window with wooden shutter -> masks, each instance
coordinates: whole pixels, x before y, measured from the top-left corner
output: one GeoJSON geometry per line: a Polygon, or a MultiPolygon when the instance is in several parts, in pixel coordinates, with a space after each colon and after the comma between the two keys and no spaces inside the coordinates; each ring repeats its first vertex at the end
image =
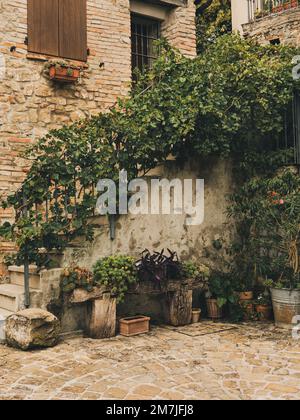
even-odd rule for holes
{"type": "Polygon", "coordinates": [[[59,46],[60,56],[77,60],[86,61],[87,57],[87,39],[86,16],[86,0],[59,0],[59,46]]]}
{"type": "Polygon", "coordinates": [[[28,0],[28,48],[30,52],[47,54],[55,56],[59,56],[59,33],[58,29],[59,25],[59,0],[28,0]]]}
{"type": "Polygon", "coordinates": [[[86,4],[86,0],[28,0],[28,50],[31,52],[72,59],[82,61],[86,61],[87,57],[87,28],[86,21],[87,17],[86,4]]]}

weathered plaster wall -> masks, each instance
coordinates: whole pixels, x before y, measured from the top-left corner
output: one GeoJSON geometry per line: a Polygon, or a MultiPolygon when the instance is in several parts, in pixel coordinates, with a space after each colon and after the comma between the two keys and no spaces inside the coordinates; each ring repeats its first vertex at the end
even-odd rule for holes
{"type": "Polygon", "coordinates": [[[261,44],[268,44],[275,39],[280,39],[280,42],[284,45],[300,46],[300,9],[293,9],[266,17],[265,17],[253,23],[243,25],[243,30],[245,38],[251,38],[257,40],[261,44]]]}
{"type": "MultiPolygon", "coordinates": [[[[234,227],[230,223],[226,215],[226,211],[228,203],[226,196],[233,191],[234,182],[231,163],[227,160],[208,160],[204,161],[194,160],[186,164],[184,168],[178,167],[175,161],[170,161],[159,175],[170,180],[176,178],[183,179],[204,179],[205,184],[204,207],[204,223],[196,226],[185,226],[186,215],[163,216],[159,215],[139,216],[130,215],[120,217],[117,222],[116,229],[116,237],[113,242],[110,238],[109,225],[106,217],[98,217],[99,226],[93,243],[85,243],[80,239],[65,251],[59,262],[62,267],[73,266],[77,265],[91,269],[96,261],[100,258],[114,254],[128,254],[138,258],[141,252],[146,248],[157,251],[169,248],[178,253],[179,257],[185,260],[191,259],[205,263],[214,268],[223,267],[224,260],[227,256],[227,247],[234,233],[234,227]],[[218,250],[214,246],[214,240],[220,240],[223,249],[218,250]]],[[[67,301],[62,303],[60,291],[60,278],[62,269],[43,270],[40,275],[40,290],[31,293],[31,302],[33,306],[41,307],[55,313],[61,321],[64,332],[84,329],[87,321],[87,305],[68,305],[67,301]]],[[[166,303],[166,296],[160,295],[148,295],[142,296],[128,295],[124,303],[118,306],[118,317],[134,315],[139,313],[148,314],[155,322],[162,322],[166,303]]],[[[199,306],[199,294],[194,292],[194,305],[199,306]]]]}
{"type": "Polygon", "coordinates": [[[61,265],[66,266],[73,264],[77,264],[91,268],[99,258],[115,254],[129,254],[137,257],[146,248],[158,251],[169,248],[177,252],[180,258],[199,260],[217,265],[227,253],[225,249],[231,235],[231,226],[227,225],[228,221],[226,214],[227,202],[226,195],[232,191],[233,182],[230,161],[207,161],[203,162],[195,161],[187,164],[183,169],[178,167],[175,162],[169,162],[162,176],[170,180],[175,178],[184,179],[205,179],[205,211],[203,224],[196,226],[186,226],[186,215],[133,215],[121,216],[116,222],[116,240],[110,240],[108,220],[103,217],[103,225],[96,232],[95,241],[91,244],[83,244],[78,240],[78,248],[69,248],[65,254],[61,265]],[[223,244],[223,249],[218,251],[213,246],[215,240],[220,240],[223,244]]]}

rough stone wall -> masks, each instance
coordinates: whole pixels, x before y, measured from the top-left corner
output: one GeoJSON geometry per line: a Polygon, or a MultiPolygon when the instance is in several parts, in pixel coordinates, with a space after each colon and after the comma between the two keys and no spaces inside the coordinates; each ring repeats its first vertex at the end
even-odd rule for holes
{"type": "Polygon", "coordinates": [[[126,94],[130,85],[131,75],[130,18],[128,0],[121,0],[117,2],[112,0],[87,0],[88,38],[88,46],[90,53],[87,64],[83,70],[82,77],[78,84],[61,86],[47,80],[43,73],[46,57],[32,54],[28,54],[24,40],[27,35],[27,0],[15,0],[10,2],[0,1],[0,52],[5,61],[5,71],[0,81],[0,192],[12,192],[20,185],[29,164],[18,156],[25,147],[50,130],[72,122],[78,119],[92,115],[113,105],[117,97],[126,94]],[[99,63],[104,63],[103,68],[99,67],[99,63]],[[17,48],[11,51],[12,46],[17,48]]]}
{"type": "MultiPolygon", "coordinates": [[[[60,86],[48,80],[44,74],[45,63],[49,57],[28,53],[24,40],[27,35],[27,0],[0,0],[0,195],[6,195],[16,190],[20,185],[28,169],[28,162],[20,157],[22,151],[50,130],[107,109],[115,103],[117,97],[125,95],[129,90],[131,79],[130,0],[87,0],[87,33],[90,55],[87,62],[83,67],[82,77],[76,85],[60,86]]],[[[189,56],[194,56],[196,52],[194,6],[191,0],[188,8],[170,9],[163,33],[173,45],[189,56]]],[[[11,210],[5,211],[0,210],[0,220],[7,220],[13,217],[11,210]]],[[[9,250],[11,245],[2,243],[2,248],[9,250]]]]}
{"type": "Polygon", "coordinates": [[[243,30],[245,38],[251,38],[256,40],[263,45],[268,44],[275,39],[280,39],[280,42],[284,45],[300,46],[300,9],[293,9],[266,17],[265,17],[253,23],[243,25],[243,30]]]}

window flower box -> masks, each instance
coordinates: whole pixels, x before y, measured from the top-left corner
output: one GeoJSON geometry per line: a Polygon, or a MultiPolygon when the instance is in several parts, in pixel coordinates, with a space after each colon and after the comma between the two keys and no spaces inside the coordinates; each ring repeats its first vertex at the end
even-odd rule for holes
{"type": "Polygon", "coordinates": [[[69,65],[57,64],[53,63],[49,65],[49,74],[50,80],[57,82],[64,83],[73,83],[77,82],[80,76],[80,69],[69,65]]]}

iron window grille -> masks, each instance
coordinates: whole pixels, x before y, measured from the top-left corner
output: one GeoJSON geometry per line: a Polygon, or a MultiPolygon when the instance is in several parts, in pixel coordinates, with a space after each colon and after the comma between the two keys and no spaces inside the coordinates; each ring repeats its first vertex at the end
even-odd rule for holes
{"type": "Polygon", "coordinates": [[[295,92],[293,100],[289,107],[285,113],[284,118],[284,128],[282,136],[277,139],[275,147],[278,150],[287,151],[291,151],[287,155],[285,163],[288,165],[300,165],[300,94],[295,92]]]}
{"type": "Polygon", "coordinates": [[[156,58],[158,53],[157,51],[156,42],[160,38],[161,34],[161,25],[160,21],[152,19],[145,18],[137,15],[132,15],[131,22],[131,31],[132,53],[132,62],[133,76],[135,79],[135,72],[137,68],[141,73],[148,69],[151,69],[156,58]]]}

